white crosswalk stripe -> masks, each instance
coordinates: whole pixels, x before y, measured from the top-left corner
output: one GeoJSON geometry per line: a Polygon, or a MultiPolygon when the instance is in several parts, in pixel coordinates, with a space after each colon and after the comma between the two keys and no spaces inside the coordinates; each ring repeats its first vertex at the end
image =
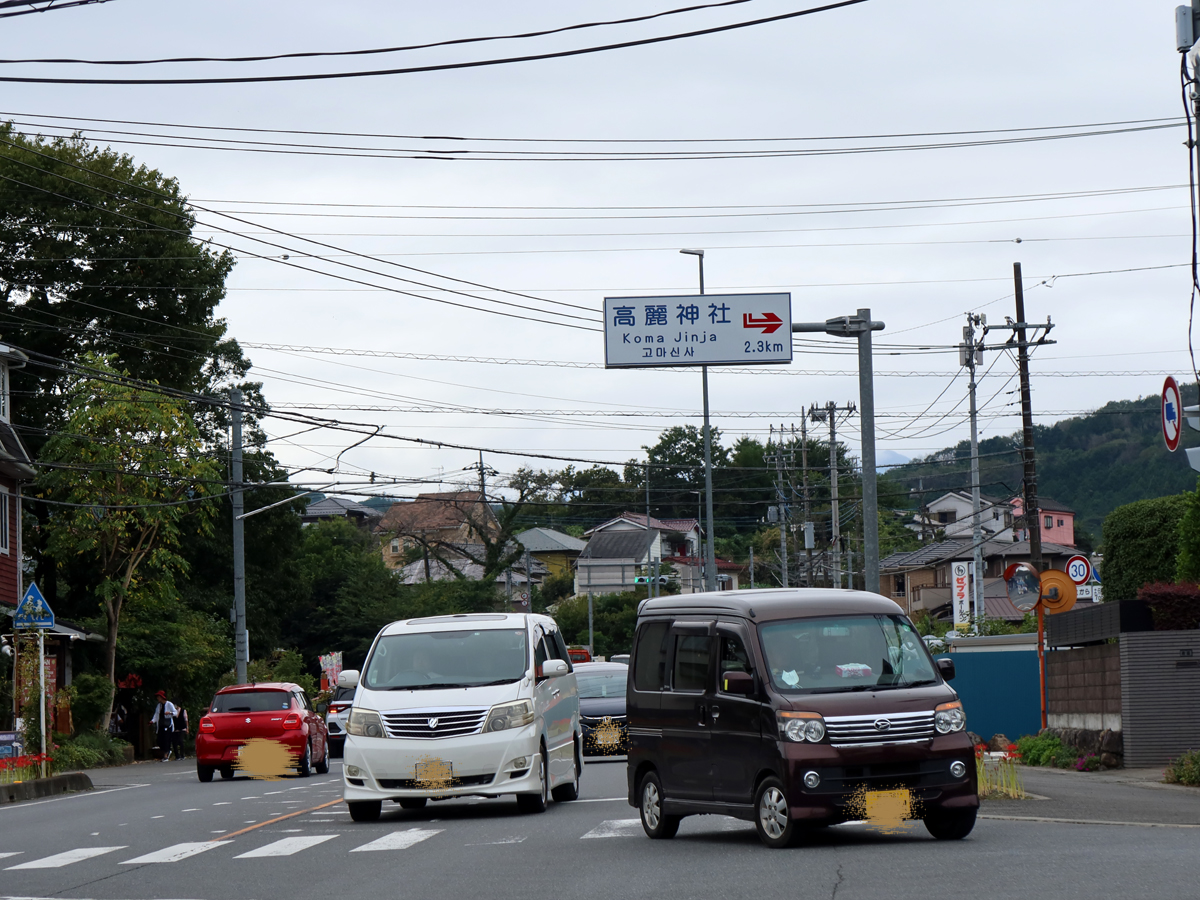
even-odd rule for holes
{"type": "Polygon", "coordinates": [[[232,843],[232,841],[207,841],[205,842],[189,842],[177,844],[130,860],[122,861],[122,865],[146,864],[155,863],[173,863],[196,855],[217,847],[232,843]]]}
{"type": "Polygon", "coordinates": [[[337,835],[312,835],[306,836],[284,838],[233,858],[237,859],[289,856],[337,837],[337,835]]]}
{"type": "Polygon", "coordinates": [[[109,847],[85,847],[59,853],[54,855],[8,867],[6,870],[14,870],[48,868],[59,868],[118,850],[125,849],[125,845],[109,847]]]}
{"type": "Polygon", "coordinates": [[[632,819],[606,820],[600,825],[583,835],[580,839],[624,837],[636,835],[641,827],[640,819],[632,819]]]}
{"type": "Polygon", "coordinates": [[[10,851],[8,852],[0,852],[0,859],[7,858],[13,856],[19,855],[24,851],[10,851]]]}
{"type": "Polygon", "coordinates": [[[414,828],[404,831],[396,831],[368,843],[355,848],[351,852],[360,852],[394,850],[403,850],[441,833],[441,829],[427,829],[414,828]]]}

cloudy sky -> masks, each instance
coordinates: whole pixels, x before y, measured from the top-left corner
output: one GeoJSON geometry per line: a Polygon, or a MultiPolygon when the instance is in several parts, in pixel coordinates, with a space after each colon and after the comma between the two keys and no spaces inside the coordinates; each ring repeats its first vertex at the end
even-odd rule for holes
{"type": "MultiPolygon", "coordinates": [[[[1013,2],[986,4],[925,0],[869,0],[856,6],[720,33],[559,59],[409,74],[254,84],[122,85],[4,83],[0,114],[45,135],[77,129],[175,177],[201,208],[199,234],[240,250],[222,313],[251,356],[271,402],[410,436],[484,448],[623,462],[670,424],[699,423],[698,371],[604,371],[599,309],[605,296],[694,292],[697,264],[679,248],[704,248],[708,292],[790,291],[795,320],[818,320],[868,307],[886,323],[875,362],[880,451],[918,457],[966,437],[965,385],[955,349],[968,309],[1000,322],[1013,312],[1012,262],[1023,262],[1029,319],[1053,318],[1057,345],[1038,350],[1033,367],[1035,412],[1042,423],[1160,390],[1163,374],[1186,372],[1190,242],[1186,157],[1171,3],[1013,2]]],[[[668,11],[671,3],[495,3],[455,0],[434,4],[111,0],[99,5],[4,19],[8,59],[224,57],[381,48],[526,32],[668,11]]],[[[748,0],[738,4],[550,35],[362,56],[124,66],[30,63],[0,65],[0,74],[60,78],[196,78],[362,71],[531,55],[693,31],[804,9],[795,0],[748,0]]],[[[826,337],[799,343],[791,367],[722,369],[710,374],[714,421],[728,439],[798,422],[808,404],[858,401],[852,346],[826,337]]],[[[378,437],[343,454],[339,474],[454,481],[478,455],[378,437]]],[[[304,482],[317,478],[357,436],[268,421],[275,452],[304,482]]],[[[988,353],[980,391],[982,435],[1009,434],[1020,426],[1012,360],[988,353]]],[[[488,455],[499,472],[554,460],[488,455]]],[[[857,421],[843,431],[856,444],[857,421]]]]}

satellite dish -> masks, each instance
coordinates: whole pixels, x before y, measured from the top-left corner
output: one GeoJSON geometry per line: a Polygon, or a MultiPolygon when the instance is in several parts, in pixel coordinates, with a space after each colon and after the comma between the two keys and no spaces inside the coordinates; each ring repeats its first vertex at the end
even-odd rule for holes
{"type": "Polygon", "coordinates": [[[1041,582],[1037,571],[1029,563],[1014,563],[1007,568],[1003,576],[1006,583],[1006,587],[1009,600],[1017,609],[1023,612],[1029,612],[1035,608],[1042,592],[1041,582]]]}

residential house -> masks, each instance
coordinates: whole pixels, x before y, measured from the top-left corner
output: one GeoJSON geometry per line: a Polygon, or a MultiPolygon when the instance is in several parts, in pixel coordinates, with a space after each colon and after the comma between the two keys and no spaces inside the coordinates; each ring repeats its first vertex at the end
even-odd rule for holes
{"type": "MultiPolygon", "coordinates": [[[[895,553],[882,560],[880,566],[881,593],[890,597],[910,614],[924,611],[938,619],[949,612],[951,593],[951,564],[956,561],[971,560],[973,555],[970,538],[929,544],[917,550],[895,553]]],[[[1020,621],[1024,615],[1009,603],[1002,573],[1013,563],[1031,561],[1028,540],[1014,541],[1002,540],[987,540],[982,547],[984,566],[983,576],[985,611],[989,617],[1020,621]]],[[[1043,567],[1064,570],[1068,559],[1076,553],[1073,547],[1042,541],[1043,567]]]]}
{"type": "Polygon", "coordinates": [[[520,533],[516,536],[516,540],[536,559],[546,567],[551,577],[558,577],[569,574],[573,571],[575,561],[587,545],[586,541],[553,529],[537,527],[520,533]]]}
{"type": "MultiPolygon", "coordinates": [[[[1042,542],[1050,541],[1068,547],[1075,547],[1074,524],[1075,511],[1065,505],[1044,497],[1039,497],[1038,502],[1042,542]]],[[[1016,497],[1011,502],[1014,514],[1018,520],[1017,537],[1023,540],[1028,540],[1028,528],[1021,527],[1024,514],[1024,497],[1016,497]]]]}
{"type": "MultiPolygon", "coordinates": [[[[484,545],[462,545],[455,547],[445,545],[439,549],[440,559],[428,556],[393,569],[404,584],[417,584],[436,581],[451,581],[461,578],[472,580],[481,580],[484,572],[483,565],[475,560],[483,558],[485,550],[484,545]]],[[[530,574],[526,575],[523,555],[514,563],[508,575],[500,575],[494,580],[501,585],[511,582],[516,591],[522,590],[528,581],[532,580],[533,584],[540,584],[548,575],[548,568],[531,554],[530,574]]]]}
{"type": "Polygon", "coordinates": [[[656,557],[655,550],[661,546],[662,537],[660,532],[643,528],[619,529],[603,532],[593,529],[593,535],[576,560],[575,594],[623,592],[633,589],[637,575],[642,574],[656,557]]]}
{"type": "Polygon", "coordinates": [[[585,537],[590,538],[598,534],[609,532],[652,530],[658,533],[651,554],[651,558],[662,559],[669,556],[699,556],[701,537],[699,521],[695,519],[659,519],[642,513],[624,512],[619,516],[585,532],[585,537]]]}
{"type": "Polygon", "coordinates": [[[322,497],[309,503],[302,517],[302,525],[309,525],[325,519],[344,518],[361,527],[372,529],[382,518],[382,513],[356,501],[334,497],[322,497]]]}
{"type": "Polygon", "coordinates": [[[393,504],[375,527],[375,531],[382,539],[382,554],[385,564],[392,569],[402,568],[410,550],[421,549],[425,557],[431,554],[454,555],[454,546],[478,543],[481,529],[493,534],[499,529],[494,515],[480,491],[467,491],[419,494],[415,500],[393,504]]]}
{"type": "MultiPolygon", "coordinates": [[[[678,576],[681,594],[704,592],[704,559],[691,556],[664,557],[663,564],[671,564],[678,576]]],[[[715,561],[717,572],[717,590],[740,590],[740,577],[746,572],[747,567],[717,557],[715,561]]]]}
{"type": "MultiPolygon", "coordinates": [[[[947,539],[962,537],[970,538],[973,531],[973,509],[971,491],[950,491],[926,505],[914,515],[906,527],[919,533],[923,540],[930,540],[940,533],[947,539]]],[[[981,528],[985,538],[1012,541],[1013,514],[1011,506],[1003,500],[981,494],[981,528]]]]}

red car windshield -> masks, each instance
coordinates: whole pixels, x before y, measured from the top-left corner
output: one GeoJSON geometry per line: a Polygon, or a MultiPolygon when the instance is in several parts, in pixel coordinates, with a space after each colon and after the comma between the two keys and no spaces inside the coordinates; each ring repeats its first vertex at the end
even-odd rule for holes
{"type": "Polygon", "coordinates": [[[288,692],[275,690],[251,690],[217,694],[214,699],[210,712],[219,713],[265,712],[290,709],[292,698],[288,692]]]}

